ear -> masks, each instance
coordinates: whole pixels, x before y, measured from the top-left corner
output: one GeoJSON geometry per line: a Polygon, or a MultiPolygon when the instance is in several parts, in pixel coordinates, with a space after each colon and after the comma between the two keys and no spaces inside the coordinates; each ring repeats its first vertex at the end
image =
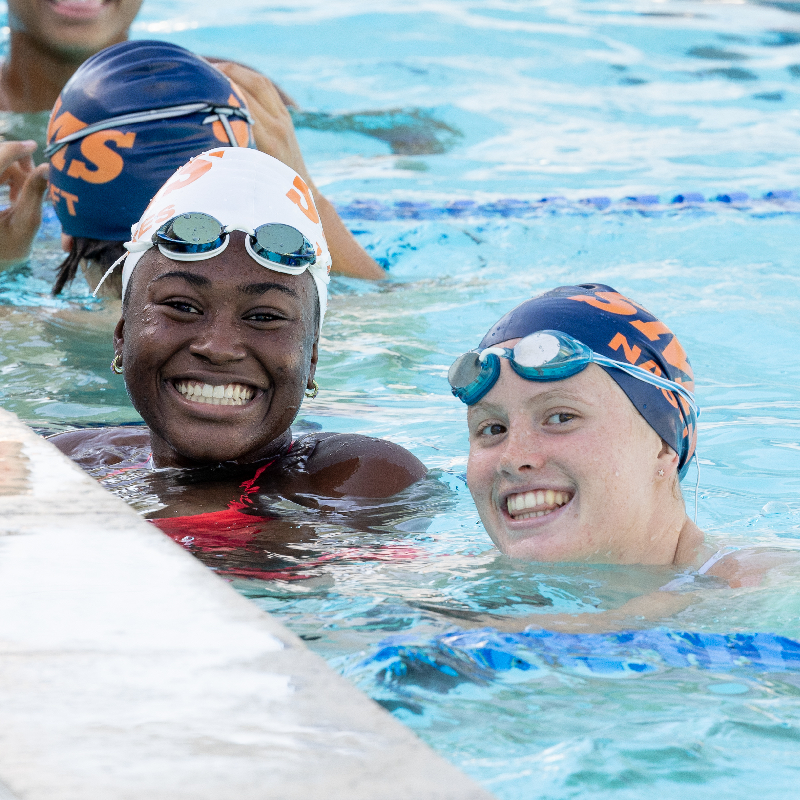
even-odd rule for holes
{"type": "Polygon", "coordinates": [[[118,321],[115,327],[113,335],[114,348],[115,354],[121,354],[124,347],[124,317],[118,321]]]}
{"type": "Polygon", "coordinates": [[[74,238],[70,235],[61,232],[61,243],[62,251],[66,252],[70,252],[72,248],[74,242],[74,238]]]}
{"type": "Polygon", "coordinates": [[[678,454],[663,440],[661,440],[661,446],[657,458],[656,470],[663,470],[665,475],[671,475],[677,472],[679,460],[678,454]]]}

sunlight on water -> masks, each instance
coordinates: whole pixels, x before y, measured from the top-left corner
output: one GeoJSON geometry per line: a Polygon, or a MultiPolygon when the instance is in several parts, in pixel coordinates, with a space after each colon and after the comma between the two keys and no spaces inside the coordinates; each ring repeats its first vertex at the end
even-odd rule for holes
{"type": "MultiPolygon", "coordinates": [[[[498,555],[481,527],[463,479],[467,449],[463,407],[449,395],[445,371],[504,311],[530,295],[563,283],[602,281],[637,299],[677,331],[693,362],[701,407],[699,523],[715,542],[800,548],[800,279],[796,262],[800,219],[800,17],[796,4],[582,0],[551,2],[391,0],[373,9],[351,0],[279,2],[232,0],[222,21],[215,5],[177,0],[147,0],[134,35],[169,39],[202,53],[236,58],[264,70],[301,104],[295,118],[310,170],[365,246],[390,269],[391,280],[380,287],[336,278],[321,346],[319,398],[303,407],[304,424],[385,437],[408,447],[435,471],[431,483],[382,510],[381,522],[365,533],[354,516],[309,512],[281,500],[275,513],[314,525],[313,535],[269,564],[274,578],[248,579],[246,562],[226,573],[236,588],[279,617],[332,664],[500,798],[701,798],[790,797],[796,794],[800,723],[800,594],[793,570],[776,570],[760,588],[732,590],[708,578],[700,601],[674,617],[669,629],[592,637],[505,636],[487,630],[460,632],[458,613],[534,614],[612,608],[675,577],[671,569],[525,564],[498,555]]],[[[137,422],[120,380],[108,370],[114,314],[78,283],[60,300],[48,292],[60,255],[57,221],[49,211],[30,266],[0,275],[0,403],[46,433],[81,424],[137,422]]],[[[148,508],[148,477],[133,470],[106,483],[141,510],[148,508]]],[[[2,115],[0,132],[26,137],[44,120],[2,115]]],[[[694,467],[683,489],[693,505],[694,467]]]]}

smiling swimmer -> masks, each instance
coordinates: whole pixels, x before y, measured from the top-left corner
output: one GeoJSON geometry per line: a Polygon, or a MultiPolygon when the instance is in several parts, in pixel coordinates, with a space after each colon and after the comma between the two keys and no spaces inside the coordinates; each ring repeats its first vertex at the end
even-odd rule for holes
{"type": "Polygon", "coordinates": [[[462,355],[451,367],[449,377],[454,394],[467,404],[470,445],[467,477],[482,523],[499,549],[509,555],[532,560],[654,564],[693,563],[702,547],[703,534],[687,517],[678,481],[686,472],[695,449],[697,410],[693,395],[693,373],[685,352],[674,334],[651,313],[606,285],[591,284],[557,288],[516,307],[493,326],[475,351],[462,355]]]}
{"type": "Polygon", "coordinates": [[[405,449],[384,440],[349,434],[315,433],[294,441],[290,427],[305,396],[315,396],[319,330],[325,315],[331,258],[314,202],[302,178],[290,168],[259,151],[243,148],[218,148],[194,158],[165,183],[135,226],[122,269],[123,311],[115,330],[113,370],[122,374],[131,400],[148,429],[114,428],[74,431],[51,439],[59,448],[87,469],[118,464],[125,450],[150,449],[149,463],[155,470],[171,466],[155,517],[172,518],[202,514],[204,523],[221,522],[227,532],[266,513],[258,510],[261,491],[291,497],[298,504],[315,508],[342,497],[384,498],[403,490],[426,474],[424,466],[405,449]],[[177,490],[184,468],[199,468],[206,479],[177,490]]]}

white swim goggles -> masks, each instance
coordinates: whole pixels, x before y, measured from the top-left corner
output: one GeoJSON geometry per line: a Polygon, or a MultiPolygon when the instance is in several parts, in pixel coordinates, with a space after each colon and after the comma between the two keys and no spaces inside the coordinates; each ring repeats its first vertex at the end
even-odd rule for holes
{"type": "Polygon", "coordinates": [[[181,261],[196,261],[215,257],[225,250],[230,240],[230,232],[237,230],[245,232],[245,247],[248,253],[257,263],[276,271],[297,276],[316,263],[316,254],[313,246],[297,228],[281,223],[266,223],[254,229],[236,225],[224,225],[211,215],[201,212],[188,212],[177,216],[164,223],[152,236],[150,242],[145,241],[147,248],[155,244],[161,253],[171,259],[181,261]]]}
{"type": "Polygon", "coordinates": [[[661,377],[641,367],[614,360],[596,352],[572,336],[559,331],[545,330],[530,334],[519,341],[513,349],[497,347],[490,347],[480,351],[470,351],[457,358],[449,369],[448,378],[453,394],[469,406],[475,404],[488,393],[498,380],[501,371],[500,358],[508,359],[514,372],[524,379],[534,381],[552,381],[565,379],[583,370],[592,362],[602,367],[619,370],[639,380],[680,396],[688,405],[695,418],[700,414],[693,393],[677,382],[661,377]]]}

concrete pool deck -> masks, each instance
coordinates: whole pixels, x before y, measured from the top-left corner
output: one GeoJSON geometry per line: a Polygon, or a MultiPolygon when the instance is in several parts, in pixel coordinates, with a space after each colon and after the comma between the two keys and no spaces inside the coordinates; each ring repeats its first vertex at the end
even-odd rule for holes
{"type": "Polygon", "coordinates": [[[489,799],[487,793],[417,739],[409,730],[333,671],[276,620],[251,603],[99,485],[14,416],[0,409],[0,800],[176,800],[293,798],[334,800],[489,799]]]}

